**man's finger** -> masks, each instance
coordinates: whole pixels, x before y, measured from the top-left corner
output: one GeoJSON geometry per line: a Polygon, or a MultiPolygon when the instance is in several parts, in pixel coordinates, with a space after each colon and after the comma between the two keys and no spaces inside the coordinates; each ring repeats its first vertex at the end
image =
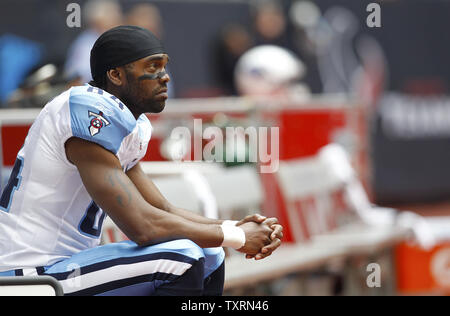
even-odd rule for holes
{"type": "Polygon", "coordinates": [[[239,221],[236,225],[237,226],[241,225],[248,222],[252,222],[261,223],[265,221],[267,217],[264,216],[259,214],[253,214],[247,216],[243,219],[239,221]]]}
{"type": "Polygon", "coordinates": [[[256,260],[260,260],[265,258],[271,255],[281,244],[281,240],[277,238],[271,242],[272,243],[262,248],[260,253],[257,254],[253,256],[255,259],[256,260]]]}
{"type": "Polygon", "coordinates": [[[264,223],[268,225],[268,226],[272,226],[273,225],[278,224],[278,219],[274,217],[270,217],[272,218],[266,218],[264,221],[264,223]]]}
{"type": "Polygon", "coordinates": [[[273,231],[271,234],[271,239],[279,238],[281,240],[283,237],[283,232],[282,234],[283,228],[282,226],[277,224],[278,225],[273,225],[270,227],[274,230],[273,231]]]}
{"type": "Polygon", "coordinates": [[[268,252],[270,252],[270,253],[277,249],[281,244],[281,240],[279,238],[275,238],[269,245],[265,246],[261,249],[261,253],[264,254],[268,252]]]}
{"type": "Polygon", "coordinates": [[[272,252],[267,252],[269,253],[263,254],[260,253],[255,256],[255,260],[260,260],[265,258],[271,255],[272,252]]]}

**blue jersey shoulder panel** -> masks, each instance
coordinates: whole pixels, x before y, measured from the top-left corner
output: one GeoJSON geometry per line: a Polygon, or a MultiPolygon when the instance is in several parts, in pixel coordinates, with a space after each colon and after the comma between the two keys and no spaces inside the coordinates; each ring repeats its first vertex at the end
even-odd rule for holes
{"type": "Polygon", "coordinates": [[[136,120],[129,110],[119,99],[103,90],[86,85],[78,87],[72,88],[69,99],[70,115],[72,132],[73,136],[97,143],[116,155],[124,138],[132,132],[136,125],[136,120]]]}

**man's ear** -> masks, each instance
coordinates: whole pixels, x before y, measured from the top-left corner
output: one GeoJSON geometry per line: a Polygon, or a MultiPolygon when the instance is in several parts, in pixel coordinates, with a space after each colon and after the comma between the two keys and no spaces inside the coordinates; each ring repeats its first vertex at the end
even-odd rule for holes
{"type": "Polygon", "coordinates": [[[107,76],[109,80],[113,85],[117,86],[121,86],[124,84],[124,80],[125,76],[122,69],[120,68],[114,68],[107,71],[107,76]]]}

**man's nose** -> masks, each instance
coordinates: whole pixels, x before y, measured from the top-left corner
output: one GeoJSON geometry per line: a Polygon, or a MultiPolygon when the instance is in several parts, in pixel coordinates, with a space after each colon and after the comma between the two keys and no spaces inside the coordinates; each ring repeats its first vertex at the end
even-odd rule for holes
{"type": "Polygon", "coordinates": [[[166,71],[163,72],[165,73],[161,76],[159,78],[161,82],[166,83],[170,81],[171,79],[169,75],[166,71]]]}

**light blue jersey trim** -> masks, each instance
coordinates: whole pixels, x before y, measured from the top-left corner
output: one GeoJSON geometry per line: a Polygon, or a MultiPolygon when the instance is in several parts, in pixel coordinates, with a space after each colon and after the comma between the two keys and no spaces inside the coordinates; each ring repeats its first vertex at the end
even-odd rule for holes
{"type": "Polygon", "coordinates": [[[5,277],[16,276],[15,271],[16,270],[10,270],[8,271],[0,272],[0,277],[5,277]]]}
{"type": "Polygon", "coordinates": [[[145,247],[140,247],[131,241],[125,241],[117,243],[108,244],[98,247],[88,249],[76,254],[70,258],[64,260],[46,268],[46,274],[64,273],[69,271],[67,267],[76,266],[81,267],[116,259],[121,258],[141,256],[151,254],[155,254],[163,252],[171,252],[183,255],[191,258],[197,260],[204,257],[204,254],[201,248],[197,246],[194,247],[192,241],[184,239],[181,239],[145,247]]]}
{"type": "Polygon", "coordinates": [[[220,266],[224,261],[225,257],[225,253],[222,247],[216,247],[214,248],[203,248],[203,250],[205,257],[205,265],[204,278],[210,277],[208,276],[220,267],[220,266]]]}
{"type": "Polygon", "coordinates": [[[129,110],[120,100],[108,93],[100,89],[89,86],[73,87],[69,99],[70,115],[72,132],[73,136],[81,138],[98,144],[116,155],[124,138],[132,132],[136,125],[137,121],[129,110]]]}

